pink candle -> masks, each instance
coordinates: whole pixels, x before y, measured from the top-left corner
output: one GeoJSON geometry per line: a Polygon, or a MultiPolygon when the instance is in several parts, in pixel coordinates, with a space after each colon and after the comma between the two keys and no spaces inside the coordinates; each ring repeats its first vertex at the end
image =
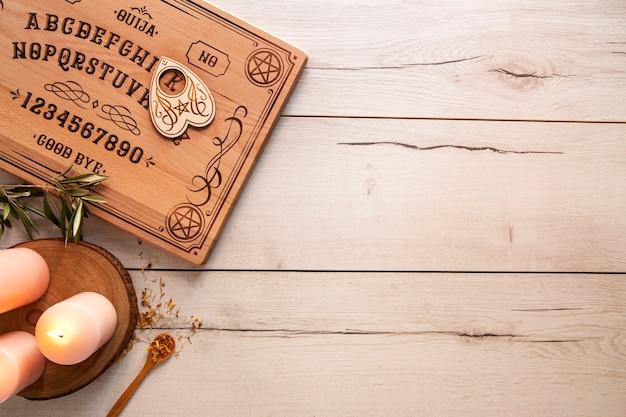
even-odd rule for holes
{"type": "Polygon", "coordinates": [[[0,403],[37,381],[44,371],[46,360],[39,350],[35,338],[32,334],[22,331],[15,331],[1,335],[0,336],[0,403]]]}
{"type": "Polygon", "coordinates": [[[72,365],[84,361],[99,349],[113,336],[117,323],[117,315],[114,307],[110,301],[103,295],[91,292],[82,292],[46,309],[36,324],[35,334],[38,346],[44,356],[53,362],[63,365],[72,365]]]}
{"type": "Polygon", "coordinates": [[[42,297],[48,287],[49,283],[50,275],[47,263],[41,255],[32,249],[19,247],[4,250],[0,250],[0,314],[33,302],[42,297]]]}

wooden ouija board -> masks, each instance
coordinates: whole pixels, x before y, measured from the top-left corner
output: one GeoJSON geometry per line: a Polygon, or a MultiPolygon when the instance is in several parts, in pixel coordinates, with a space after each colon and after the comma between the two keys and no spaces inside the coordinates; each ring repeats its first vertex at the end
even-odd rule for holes
{"type": "Polygon", "coordinates": [[[110,177],[96,189],[108,202],[94,209],[95,214],[133,234],[195,264],[204,264],[228,215],[302,71],[307,59],[305,52],[209,4],[182,0],[145,0],[141,2],[81,0],[0,0],[0,168],[31,182],[42,183],[74,164],[68,176],[92,171],[110,177]]]}

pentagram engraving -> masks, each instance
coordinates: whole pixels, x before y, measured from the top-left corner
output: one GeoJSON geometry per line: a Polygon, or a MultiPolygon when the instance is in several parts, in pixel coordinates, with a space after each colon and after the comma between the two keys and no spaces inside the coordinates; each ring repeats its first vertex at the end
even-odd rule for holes
{"type": "Polygon", "coordinates": [[[180,204],[172,209],[167,216],[166,221],[167,230],[172,237],[181,241],[189,241],[194,239],[201,234],[204,224],[204,219],[201,211],[197,208],[188,204],[180,204]]]}
{"type": "Polygon", "coordinates": [[[253,83],[259,86],[264,87],[272,85],[281,77],[283,69],[283,65],[279,56],[271,50],[265,49],[260,49],[251,54],[247,59],[246,72],[248,79],[253,83]]]}

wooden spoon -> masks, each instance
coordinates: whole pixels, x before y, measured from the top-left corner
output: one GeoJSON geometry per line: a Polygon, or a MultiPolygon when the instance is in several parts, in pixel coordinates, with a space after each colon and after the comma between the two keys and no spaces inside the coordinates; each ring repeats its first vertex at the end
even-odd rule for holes
{"type": "Polygon", "coordinates": [[[167,334],[161,334],[152,341],[148,350],[148,358],[144,366],[136,377],[131,383],[115,404],[107,415],[107,417],[114,417],[118,416],[138,387],[143,380],[154,367],[160,363],[166,360],[174,353],[175,347],[175,341],[173,337],[167,334]]]}

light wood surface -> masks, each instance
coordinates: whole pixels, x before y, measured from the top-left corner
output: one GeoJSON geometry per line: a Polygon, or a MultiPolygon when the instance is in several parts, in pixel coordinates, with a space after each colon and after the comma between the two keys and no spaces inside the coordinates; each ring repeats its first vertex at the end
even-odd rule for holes
{"type": "MultiPolygon", "coordinates": [[[[84,238],[111,251],[130,272],[137,293],[157,305],[163,316],[152,328],[137,328],[134,348],[92,384],[68,397],[38,403],[15,397],[0,405],[1,416],[104,416],[145,363],[149,341],[164,330],[177,337],[178,355],[154,370],[125,408],[122,416],[579,416],[626,416],[626,5],[615,1],[498,2],[479,0],[447,2],[395,1],[247,1],[214,3],[307,51],[310,61],[206,264],[197,268],[96,218],[87,219],[84,238]]],[[[4,248],[25,240],[25,234],[15,227],[0,242],[4,248]]],[[[56,236],[56,230],[40,221],[41,236],[56,236]]],[[[3,183],[15,178],[0,174],[3,183]]]]}

